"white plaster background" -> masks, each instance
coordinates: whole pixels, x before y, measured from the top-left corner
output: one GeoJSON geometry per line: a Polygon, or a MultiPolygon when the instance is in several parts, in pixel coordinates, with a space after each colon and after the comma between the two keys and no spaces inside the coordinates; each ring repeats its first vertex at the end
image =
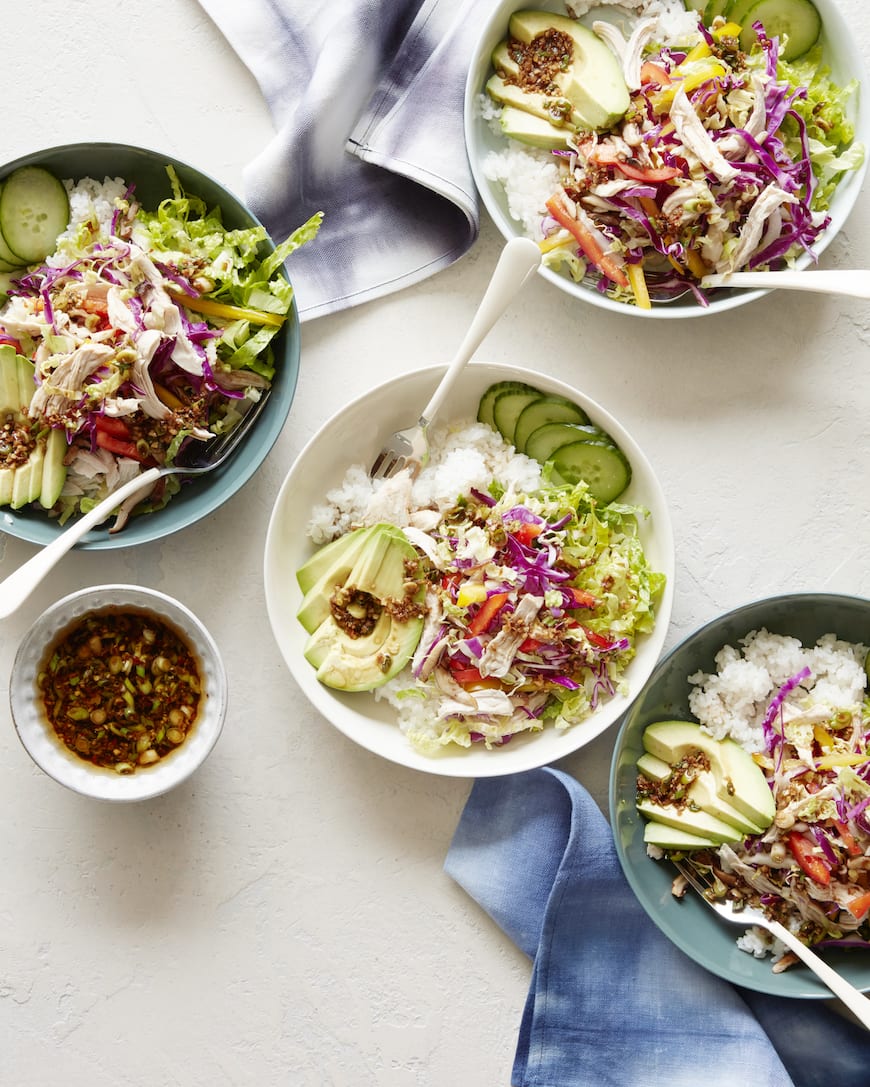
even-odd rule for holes
{"type": "MultiPolygon", "coordinates": [[[[530,965],[442,872],[441,865],[469,786],[384,764],[343,738],[303,701],[270,636],[263,599],[262,556],[268,518],[281,481],[298,451],[326,418],[373,383],[414,366],[447,360],[467,327],[501,244],[488,220],[472,253],[436,278],[379,302],[304,326],[301,380],[288,424],[257,478],[205,525],[125,554],[70,554],[20,612],[0,626],[0,1080],[11,1087],[44,1087],[60,1074],[68,1087],[267,1085],[421,1087],[507,1084],[530,965]],[[36,771],[18,742],[7,711],[8,677],[17,643],[39,610],[74,587],[114,580],[141,582],[177,595],[205,620],[224,652],[231,683],[231,717],[211,760],[189,784],[160,800],[126,809],[97,805],[68,793],[36,771]]],[[[678,573],[669,646],[714,614],[757,596],[800,588],[870,594],[870,308],[862,302],[784,293],[714,319],[684,323],[640,321],[579,306],[537,281],[488,338],[483,358],[541,368],[578,386],[618,416],[646,450],[672,502],[678,573]]],[[[128,140],[188,157],[240,193],[242,168],[271,137],[271,124],[255,83],[195,0],[154,0],[141,6],[102,0],[0,1],[4,44],[1,158],[73,140],[128,140]]],[[[846,230],[825,256],[827,265],[867,265],[870,219],[864,194],[846,230]]],[[[604,736],[564,763],[604,804],[612,734],[604,736]]],[[[0,578],[33,554],[31,545],[0,536],[0,578]]],[[[867,57],[870,35],[861,0],[841,0],[867,57]]]]}

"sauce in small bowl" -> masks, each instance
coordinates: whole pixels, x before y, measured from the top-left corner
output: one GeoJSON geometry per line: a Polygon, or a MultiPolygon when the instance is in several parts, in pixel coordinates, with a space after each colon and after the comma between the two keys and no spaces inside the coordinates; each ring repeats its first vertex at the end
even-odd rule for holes
{"type": "Polygon", "coordinates": [[[109,585],[80,590],[50,606],[28,631],[16,655],[10,686],[10,705],[20,740],[37,765],[54,779],[77,792],[104,800],[137,800],[159,795],[185,779],[204,761],[218,739],[226,713],[227,681],[218,649],[205,627],[184,605],[163,593],[131,585],[109,585]]]}

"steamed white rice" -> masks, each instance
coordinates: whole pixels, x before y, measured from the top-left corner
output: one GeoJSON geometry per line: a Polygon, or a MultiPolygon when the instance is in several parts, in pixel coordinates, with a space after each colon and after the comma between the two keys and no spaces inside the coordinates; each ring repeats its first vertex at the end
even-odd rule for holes
{"type": "Polygon", "coordinates": [[[735,646],[725,645],[715,657],[716,672],[710,675],[700,671],[688,677],[693,689],[689,696],[689,708],[696,718],[716,739],[731,738],[751,752],[764,751],[762,723],[770,702],[784,683],[807,666],[812,674],[800,687],[806,692],[812,691],[813,703],[831,706],[831,710],[859,705],[863,701],[867,678],[864,667],[868,647],[839,640],[835,634],[826,634],[811,647],[804,647],[798,639],[769,632],[762,628],[751,632],[735,646]]]}
{"type": "Polygon", "coordinates": [[[519,453],[489,426],[475,421],[464,421],[451,425],[438,424],[429,431],[430,455],[429,462],[414,481],[406,470],[387,480],[371,480],[367,466],[356,464],[350,467],[339,485],[326,493],[325,502],[313,508],[307,532],[315,544],[322,545],[356,528],[384,521],[403,529],[411,526],[426,530],[437,524],[443,511],[454,505],[458,497],[473,488],[485,491],[495,478],[509,492],[519,493],[539,489],[542,469],[538,463],[519,453]]]}
{"type": "Polygon", "coordinates": [[[75,183],[70,180],[64,181],[70,203],[70,221],[65,231],[58,237],[55,253],[47,258],[46,264],[55,267],[65,267],[69,262],[69,256],[66,252],[65,242],[75,237],[79,227],[83,222],[90,221],[98,223],[102,234],[109,236],[113,216],[116,209],[116,200],[122,198],[129,187],[123,179],[106,177],[102,182],[92,178],[85,178],[75,183]]]}

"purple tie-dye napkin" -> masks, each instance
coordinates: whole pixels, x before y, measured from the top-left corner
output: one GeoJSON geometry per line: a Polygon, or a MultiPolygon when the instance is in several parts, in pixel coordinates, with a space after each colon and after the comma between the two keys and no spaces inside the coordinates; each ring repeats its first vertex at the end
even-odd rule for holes
{"type": "Polygon", "coordinates": [[[465,80],[476,40],[492,4],[485,0],[223,0],[199,0],[257,80],[269,106],[276,130],[274,138],[244,171],[245,199],[277,241],[319,209],[326,215],[316,243],[293,254],[292,273],[301,320],[310,319],[376,298],[417,282],[451,264],[468,250],[479,233],[479,211],[464,144],[463,103],[465,80]]]}

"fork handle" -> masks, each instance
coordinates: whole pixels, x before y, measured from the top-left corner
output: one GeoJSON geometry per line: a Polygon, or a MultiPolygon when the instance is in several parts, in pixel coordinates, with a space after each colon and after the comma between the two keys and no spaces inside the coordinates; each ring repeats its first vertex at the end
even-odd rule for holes
{"type": "Polygon", "coordinates": [[[137,492],[153,485],[162,473],[162,469],[155,467],[145,471],[110,494],[0,583],[0,619],[12,615],[62,557],[93,527],[103,522],[122,501],[137,492]]]}
{"type": "Polygon", "coordinates": [[[419,419],[419,425],[425,428],[430,424],[450,390],[456,378],[527,279],[541,264],[541,252],[539,246],[529,238],[514,238],[507,242],[502,251],[490,282],[471,324],[454,358],[419,419]]]}
{"type": "Polygon", "coordinates": [[[794,952],[828,987],[853,1014],[866,1029],[870,1030],[870,999],[860,992],[780,923],[775,921],[769,924],[770,931],[794,952]]]}

